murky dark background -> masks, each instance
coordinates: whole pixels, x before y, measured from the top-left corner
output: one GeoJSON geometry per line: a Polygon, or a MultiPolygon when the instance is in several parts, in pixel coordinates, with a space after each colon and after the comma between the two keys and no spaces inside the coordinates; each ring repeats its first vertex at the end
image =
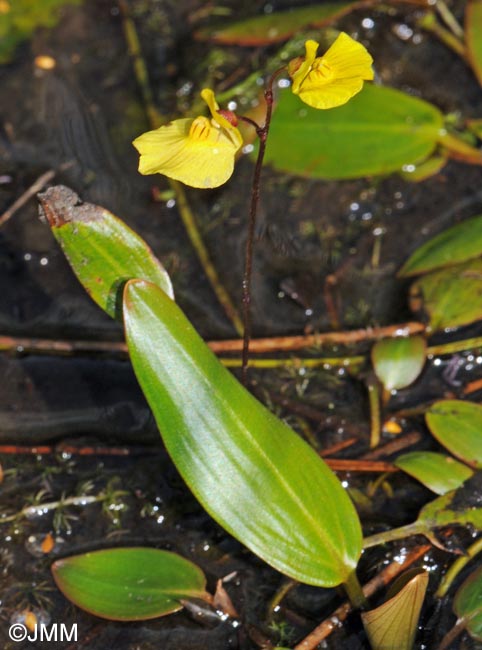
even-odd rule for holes
{"type": "MultiPolygon", "coordinates": [[[[3,648],[73,648],[136,650],[251,650],[268,640],[294,645],[341,602],[336,591],[299,586],[284,599],[281,611],[270,621],[267,605],[285,579],[252,555],[214,524],[186,489],[165,454],[156,428],[127,360],[113,354],[71,356],[25,354],[18,350],[0,355],[0,444],[51,445],[54,454],[1,454],[6,476],[0,489],[3,510],[15,513],[40,495],[43,501],[122,490],[129,494],[88,506],[62,508],[54,521],[53,513],[0,526],[1,583],[0,636],[3,648]],[[207,574],[210,589],[220,577],[237,572],[227,588],[240,614],[240,625],[183,612],[156,621],[128,624],[103,622],[70,606],[56,591],[48,569],[54,557],[118,545],[145,545],[173,550],[197,562],[207,574]],[[79,643],[13,643],[7,639],[8,625],[28,606],[52,621],[78,623],[79,643]],[[42,539],[51,530],[58,543],[49,557],[39,551],[42,539]],[[64,447],[109,448],[82,457],[64,447]]],[[[0,214],[43,172],[72,160],[74,166],[54,179],[74,188],[84,200],[100,204],[117,214],[146,239],[171,273],[178,301],[206,340],[236,336],[206,281],[185,234],[173,200],[152,201],[152,187],[168,188],[161,177],[140,177],[131,140],[148,127],[123,35],[121,16],[114,0],[86,0],[81,7],[65,7],[57,28],[37,31],[31,41],[20,46],[12,63],[0,67],[0,214]],[[58,64],[52,72],[35,69],[33,61],[39,53],[53,56],[58,64]]],[[[253,313],[255,335],[266,336],[329,330],[331,325],[323,294],[326,276],[335,275],[340,329],[399,323],[410,318],[406,299],[407,285],[395,278],[395,271],[423,240],[462,219],[482,212],[481,169],[451,161],[439,174],[417,185],[397,177],[339,182],[306,181],[264,170],[254,280],[253,313]],[[374,247],[381,237],[380,263],[374,265],[374,247]]],[[[31,201],[0,229],[0,335],[118,341],[122,330],[92,302],[76,280],[48,228],[38,220],[36,201],[31,201]]],[[[175,116],[190,103],[204,85],[221,86],[242,64],[250,73],[276,52],[276,47],[245,50],[194,41],[193,34],[200,27],[227,20],[216,15],[217,4],[183,0],[134,0],[130,2],[151,77],[155,100],[162,113],[175,116]]],[[[424,97],[446,112],[475,118],[482,116],[482,94],[474,76],[459,57],[416,26],[417,8],[405,5],[389,13],[360,9],[336,25],[358,36],[370,48],[380,82],[424,97]]],[[[367,451],[369,424],[364,382],[340,369],[254,371],[250,377],[256,394],[322,449],[355,435],[360,440],[344,454],[353,458],[367,451]],[[288,408],[279,406],[280,395],[289,400],[288,408]]],[[[215,191],[187,191],[214,262],[230,295],[240,305],[242,255],[253,161],[244,156],[228,185],[215,191]]],[[[342,474],[355,495],[367,532],[410,522],[432,495],[403,475],[390,476],[393,497],[381,489],[370,500],[365,493],[375,475],[342,474]]],[[[460,391],[463,384],[481,376],[478,359],[468,353],[430,363],[417,385],[392,397],[388,413],[460,391]]],[[[417,647],[434,648],[455,620],[449,599],[438,607],[428,596],[421,623],[423,629],[417,647]]],[[[238,3],[231,0],[222,3],[233,19],[304,4],[291,1],[238,3]]],[[[368,648],[356,616],[327,640],[327,648],[368,648]]],[[[401,550],[397,544],[371,550],[361,559],[360,576],[364,583],[401,550]]],[[[431,572],[431,593],[454,556],[435,550],[424,559],[431,572]]],[[[423,432],[422,448],[437,448],[416,417],[406,427],[423,432]]],[[[467,547],[471,535],[460,530],[452,542],[467,547]]],[[[456,647],[473,649],[476,645],[463,635],[456,647]]],[[[454,13],[461,20],[465,2],[452,2],[454,13]]],[[[482,334],[477,324],[466,331],[468,337],[482,334]]]]}

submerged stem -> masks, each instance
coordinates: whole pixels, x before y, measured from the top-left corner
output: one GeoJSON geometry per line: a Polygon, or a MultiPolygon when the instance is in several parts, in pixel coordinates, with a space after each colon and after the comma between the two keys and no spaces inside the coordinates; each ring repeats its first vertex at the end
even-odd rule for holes
{"type": "Polygon", "coordinates": [[[369,536],[364,538],[363,548],[365,549],[374,546],[392,541],[396,541],[413,535],[424,534],[428,533],[426,523],[416,521],[410,524],[386,531],[369,536]]]}
{"type": "Polygon", "coordinates": [[[368,603],[362,588],[355,571],[353,571],[349,576],[346,582],[342,583],[351,604],[354,609],[360,609],[366,607],[368,603]]]}

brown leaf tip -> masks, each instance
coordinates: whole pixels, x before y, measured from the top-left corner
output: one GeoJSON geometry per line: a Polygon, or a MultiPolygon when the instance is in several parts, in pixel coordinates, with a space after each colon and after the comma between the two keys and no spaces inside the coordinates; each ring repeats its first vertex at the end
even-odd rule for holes
{"type": "Polygon", "coordinates": [[[39,202],[39,218],[43,221],[47,222],[51,227],[59,227],[72,220],[72,210],[81,203],[78,195],[71,189],[63,185],[58,185],[49,188],[44,192],[37,195],[39,202]]]}

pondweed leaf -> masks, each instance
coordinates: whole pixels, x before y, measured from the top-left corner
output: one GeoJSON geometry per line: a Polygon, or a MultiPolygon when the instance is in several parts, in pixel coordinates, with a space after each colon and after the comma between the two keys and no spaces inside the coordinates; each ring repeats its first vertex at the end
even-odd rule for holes
{"type": "Polygon", "coordinates": [[[309,27],[321,27],[348,13],[361,2],[325,2],[327,3],[293,9],[289,11],[275,12],[246,19],[221,28],[205,29],[198,32],[195,36],[202,40],[208,40],[225,45],[258,46],[265,45],[286,40],[303,29],[309,27]]]}
{"type": "Polygon", "coordinates": [[[270,565],[297,580],[319,586],[332,586],[345,582],[354,570],[360,556],[362,539],[359,520],[353,505],[337,478],[315,452],[296,434],[262,405],[225,369],[199,336],[176,304],[159,288],[145,281],[133,280],[126,285],[124,296],[124,318],[127,343],[136,375],[154,414],[167,450],[184,480],[203,506],[220,525],[270,565]]]}
{"type": "MultiPolygon", "coordinates": [[[[429,531],[446,526],[459,525],[471,525],[477,530],[482,530],[482,490],[481,486],[482,476],[481,472],[477,472],[458,489],[438,497],[424,506],[419,513],[416,523],[429,531]]],[[[424,531],[419,529],[419,533],[424,531]]]]}
{"type": "Polygon", "coordinates": [[[374,344],[371,354],[372,362],[375,373],[386,391],[403,389],[413,383],[421,373],[426,361],[426,339],[421,336],[386,338],[374,344]]]}
{"type": "Polygon", "coordinates": [[[118,310],[119,292],[125,282],[133,277],[146,279],[158,285],[172,297],[172,286],[168,275],[147,244],[122,221],[102,207],[87,203],[82,203],[76,193],[64,186],[54,186],[38,196],[42,211],[73,270],[86,290],[96,303],[114,318],[119,315],[118,310]]]}
{"type": "Polygon", "coordinates": [[[473,69],[481,85],[482,85],[482,0],[469,0],[466,11],[466,15],[465,36],[468,58],[473,69]]]}
{"type": "Polygon", "coordinates": [[[464,221],[442,232],[418,248],[410,257],[398,273],[401,278],[425,273],[462,263],[482,255],[482,214],[464,221]]]}
{"type": "Polygon", "coordinates": [[[134,548],[118,548],[91,552],[58,560],[52,566],[52,571],[56,584],[65,596],[77,606],[97,616],[113,620],[129,621],[149,619],[168,614],[183,608],[180,599],[197,598],[211,600],[205,589],[206,580],[203,572],[195,565],[181,556],[171,552],[149,548],[136,547],[134,548]]]}
{"type": "Polygon", "coordinates": [[[411,285],[409,298],[411,310],[416,313],[423,312],[428,318],[428,331],[436,331],[468,325],[482,318],[482,259],[476,259],[458,265],[430,273],[420,278],[411,285]]]}
{"type": "Polygon", "coordinates": [[[412,650],[414,643],[421,610],[423,604],[428,583],[428,572],[421,570],[409,571],[408,579],[402,575],[393,586],[395,594],[380,606],[373,610],[362,613],[362,620],[373,650],[412,650]]]}
{"type": "Polygon", "coordinates": [[[414,451],[398,456],[394,463],[399,468],[421,482],[428,488],[437,494],[442,495],[458,488],[468,479],[473,475],[473,471],[465,465],[457,461],[453,458],[436,452],[422,451],[414,451]]]}
{"type": "Polygon", "coordinates": [[[482,565],[472,573],[468,577],[460,587],[455,596],[453,606],[454,611],[457,617],[464,620],[466,629],[474,639],[482,641],[482,565]]]}
{"type": "Polygon", "coordinates": [[[312,178],[347,179],[375,175],[384,175],[403,170],[409,171],[434,153],[439,144],[450,154],[460,147],[457,156],[472,156],[478,163],[482,163],[482,154],[459,139],[446,133],[444,126],[444,118],[440,110],[427,102],[394,89],[365,83],[364,89],[345,105],[333,110],[317,110],[302,104],[291,91],[280,92],[272,123],[265,159],[277,170],[312,178]]]}
{"type": "Polygon", "coordinates": [[[426,422],[431,432],[438,441],[455,456],[473,467],[482,468],[482,405],[462,400],[441,400],[432,404],[425,415],[426,422]]]}
{"type": "Polygon", "coordinates": [[[482,530],[482,472],[476,472],[469,478],[459,488],[438,497],[424,506],[420,511],[416,521],[384,533],[372,535],[364,539],[364,547],[368,548],[386,542],[388,537],[391,541],[403,539],[412,535],[424,535],[433,540],[434,531],[439,528],[456,525],[473,527],[478,531],[482,530]]]}

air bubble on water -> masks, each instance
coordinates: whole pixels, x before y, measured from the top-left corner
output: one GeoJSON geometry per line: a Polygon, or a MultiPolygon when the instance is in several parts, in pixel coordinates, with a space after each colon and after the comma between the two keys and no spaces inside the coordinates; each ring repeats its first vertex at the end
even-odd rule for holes
{"type": "Polygon", "coordinates": [[[402,41],[407,41],[411,39],[413,35],[413,30],[408,25],[401,23],[403,24],[398,24],[394,25],[393,30],[394,34],[402,41]]]}
{"type": "Polygon", "coordinates": [[[277,84],[279,88],[286,88],[290,87],[291,83],[289,79],[283,78],[281,79],[279,79],[277,84]]]}
{"type": "Polygon", "coordinates": [[[364,29],[372,29],[375,25],[375,23],[373,19],[369,17],[367,17],[362,20],[361,24],[364,29]]]}
{"type": "Polygon", "coordinates": [[[228,102],[227,106],[228,110],[232,111],[236,111],[236,110],[238,107],[238,105],[236,101],[232,100],[228,102]]]}
{"type": "Polygon", "coordinates": [[[184,97],[188,95],[189,95],[192,90],[193,86],[192,82],[189,81],[185,83],[176,91],[176,95],[179,97],[184,97]]]}
{"type": "Polygon", "coordinates": [[[49,261],[48,257],[42,257],[40,260],[40,265],[43,266],[47,266],[49,262],[49,261]]]}

